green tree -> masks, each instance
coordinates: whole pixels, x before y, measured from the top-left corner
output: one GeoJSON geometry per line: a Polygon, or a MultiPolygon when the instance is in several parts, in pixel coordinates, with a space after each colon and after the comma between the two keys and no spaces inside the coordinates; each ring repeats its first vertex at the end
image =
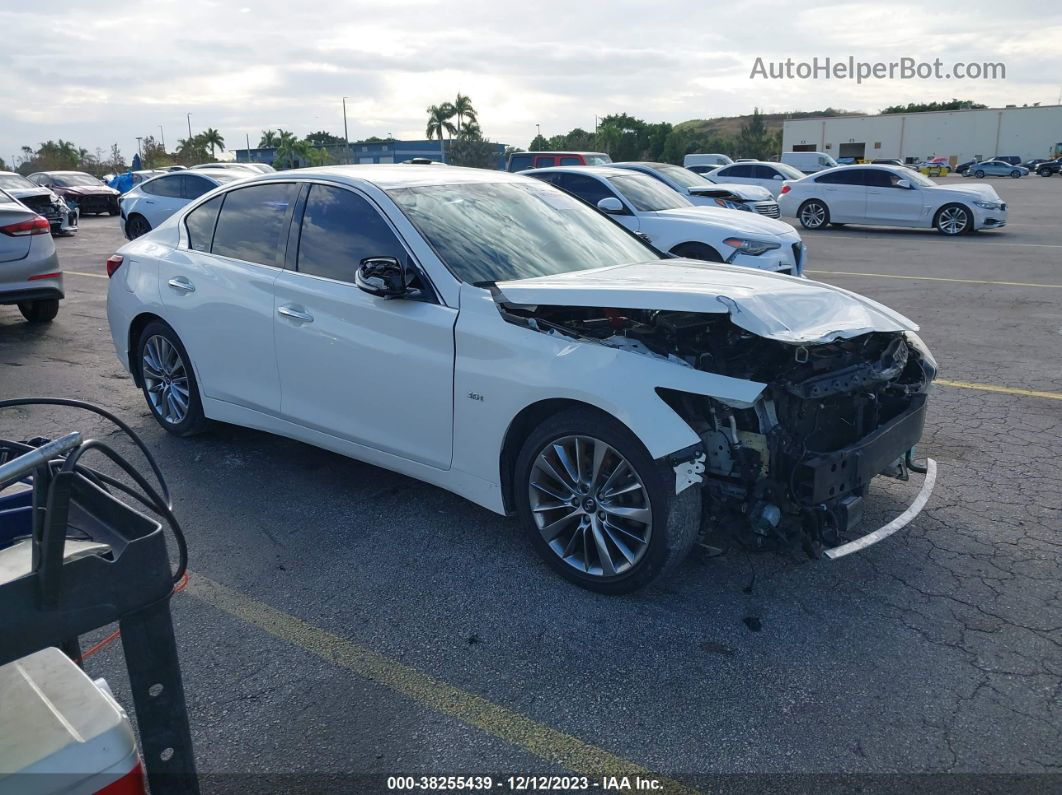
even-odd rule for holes
{"type": "Polygon", "coordinates": [[[187,166],[191,166],[202,162],[208,160],[209,154],[201,136],[195,136],[190,139],[179,139],[176,153],[178,161],[182,164],[187,166]]]}
{"type": "Polygon", "coordinates": [[[550,148],[549,142],[545,137],[538,133],[531,141],[528,147],[529,151],[552,151],[550,148]]]}
{"type": "Polygon", "coordinates": [[[492,169],[498,167],[498,155],[496,146],[482,137],[477,124],[469,123],[456,135],[449,145],[448,161],[451,165],[468,167],[492,169]]]}
{"type": "Polygon", "coordinates": [[[319,147],[327,145],[339,145],[344,144],[344,139],[326,131],[316,131],[305,136],[305,140],[310,142],[315,146],[319,147]]]}
{"type": "Polygon", "coordinates": [[[145,169],[153,169],[173,165],[173,158],[168,154],[160,143],[156,141],[153,136],[147,136],[141,141],[142,164],[145,169]]]}
{"type": "Polygon", "coordinates": [[[224,150],[224,140],[219,131],[213,128],[208,128],[199,136],[203,144],[209,148],[211,160],[215,159],[215,147],[224,150]]]}
{"type": "Polygon", "coordinates": [[[263,130],[258,144],[258,148],[275,148],[279,142],[276,131],[270,130],[263,130]]]}
{"type": "Polygon", "coordinates": [[[758,108],[754,108],[752,116],[740,129],[737,142],[737,154],[743,157],[749,157],[761,160],[767,159],[774,155],[780,147],[780,140],[767,128],[763,115],[758,108]]]}
{"type": "Polygon", "coordinates": [[[456,132],[456,127],[449,121],[455,116],[455,111],[452,105],[447,102],[440,105],[432,105],[427,109],[428,119],[425,134],[428,139],[437,138],[442,141],[445,133],[451,136],[456,132]]]}
{"type": "Polygon", "coordinates": [[[473,106],[469,97],[458,92],[454,102],[450,105],[457,120],[456,131],[461,132],[463,125],[466,119],[469,123],[477,123],[477,116],[473,106]]]}
{"type": "Polygon", "coordinates": [[[274,154],[273,167],[277,169],[303,168],[323,164],[331,160],[324,150],[316,148],[309,140],[297,138],[294,134],[279,130],[280,136],[280,141],[274,154]]]}
{"type": "Polygon", "coordinates": [[[961,100],[953,98],[949,101],[937,101],[926,103],[909,103],[905,105],[890,106],[881,110],[881,114],[913,113],[918,112],[947,111],[973,109],[985,109],[987,105],[976,103],[971,100],[961,100]]]}

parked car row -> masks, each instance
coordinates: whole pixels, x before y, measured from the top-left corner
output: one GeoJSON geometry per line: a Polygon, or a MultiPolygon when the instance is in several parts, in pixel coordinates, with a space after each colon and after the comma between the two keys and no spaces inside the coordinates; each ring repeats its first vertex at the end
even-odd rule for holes
{"type": "Polygon", "coordinates": [[[93,214],[118,215],[118,192],[90,174],[77,171],[45,171],[29,174],[27,179],[36,185],[47,188],[64,199],[69,206],[77,209],[80,215],[93,214]]]}
{"type": "Polygon", "coordinates": [[[564,577],[586,588],[611,593],[634,591],[673,570],[705,533],[734,534],[750,545],[801,543],[811,556],[845,554],[844,536],[858,532],[866,490],[878,474],[905,476],[924,424],[927,396],[938,367],[908,318],[849,291],[776,272],[674,256],[671,246],[689,232],[703,236],[707,218],[730,226],[733,240],[716,241],[719,257],[750,264],[785,257],[795,272],[798,236],[789,226],[754,212],[699,205],[649,172],[658,164],[631,163],[612,166],[552,166],[519,174],[452,167],[373,165],[305,169],[232,180],[195,199],[108,259],[108,319],[115,350],[162,429],[186,437],[215,419],[277,433],[437,484],[497,513],[517,515],[539,554],[564,577]]]}
{"type": "Polygon", "coordinates": [[[0,187],[9,195],[48,220],[52,234],[69,234],[77,231],[79,214],[76,206],[72,207],[58,194],[49,188],[38,185],[18,173],[0,171],[0,187]]]}

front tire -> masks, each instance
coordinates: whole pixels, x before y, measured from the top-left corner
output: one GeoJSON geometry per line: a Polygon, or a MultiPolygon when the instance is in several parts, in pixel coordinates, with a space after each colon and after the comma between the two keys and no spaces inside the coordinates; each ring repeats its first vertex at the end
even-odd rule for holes
{"type": "Polygon", "coordinates": [[[1051,177],[1053,172],[1047,169],[1041,169],[1037,171],[1038,175],[1042,177],[1051,177]]]}
{"type": "Polygon", "coordinates": [[[974,172],[974,177],[978,179],[983,179],[985,176],[985,172],[982,170],[978,170],[974,172]]]}
{"type": "Polygon", "coordinates": [[[52,321],[57,315],[59,307],[59,299],[45,299],[18,303],[18,308],[20,312],[27,321],[32,324],[44,323],[52,321]]]}
{"type": "Polygon", "coordinates": [[[820,229],[830,223],[830,213],[825,203],[817,199],[813,199],[804,202],[798,210],[797,215],[801,223],[806,229],[815,230],[820,229]]]}
{"type": "Polygon", "coordinates": [[[611,594],[629,593],[643,587],[673,570],[688,554],[696,540],[700,521],[700,489],[692,485],[676,496],[673,474],[669,479],[670,470],[657,463],[630,430],[610,416],[590,408],[573,408],[550,417],[531,433],[518,454],[514,470],[515,497],[518,513],[535,549],[551,567],[571,582],[593,591],[611,594]]]}
{"type": "Polygon", "coordinates": [[[202,431],[207,425],[194,372],[186,350],[174,330],[164,323],[156,321],[148,324],[141,333],[137,343],[137,358],[142,390],[148,406],[156,420],[165,430],[177,436],[189,436],[202,431]]]}
{"type": "Polygon", "coordinates": [[[956,204],[943,206],[938,212],[934,221],[935,228],[944,235],[955,236],[972,232],[974,225],[972,213],[966,207],[956,204]]]}

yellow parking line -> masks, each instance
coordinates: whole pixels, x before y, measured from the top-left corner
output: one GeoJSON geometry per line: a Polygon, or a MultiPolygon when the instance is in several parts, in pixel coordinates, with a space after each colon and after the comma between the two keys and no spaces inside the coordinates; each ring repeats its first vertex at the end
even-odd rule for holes
{"type": "Polygon", "coordinates": [[[919,280],[958,283],[1039,288],[1062,288],[1062,284],[1027,283],[1023,282],[965,279],[908,275],[839,271],[809,270],[805,273],[883,278],[919,280]]]}
{"type": "Polygon", "coordinates": [[[105,279],[110,278],[105,274],[99,274],[65,270],[63,271],[64,275],[74,275],[94,278],[98,278],[105,279]]]}
{"type": "Polygon", "coordinates": [[[657,776],[647,769],[568,734],[535,721],[477,695],[460,689],[397,661],[305,622],[198,574],[189,577],[187,592],[218,609],[262,629],[278,638],[366,679],[383,685],[437,712],[453,717],[539,757],[594,780],[606,775],[639,777],[659,781],[664,793],[694,793],[698,791],[678,782],[657,776]]]}
{"type": "Polygon", "coordinates": [[[1057,392],[1032,390],[996,385],[938,379],[933,382],[939,385],[968,389],[1046,399],[1062,400],[1062,392],[1057,392]]]}

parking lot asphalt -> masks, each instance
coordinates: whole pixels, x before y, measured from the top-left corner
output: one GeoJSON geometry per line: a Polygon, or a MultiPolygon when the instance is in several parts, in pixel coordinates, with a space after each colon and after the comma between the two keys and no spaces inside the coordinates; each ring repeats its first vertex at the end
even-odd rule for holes
{"type": "MultiPolygon", "coordinates": [[[[1062,226],[1062,177],[990,181],[1010,207],[1007,228],[952,240],[928,231],[854,227],[807,232],[810,276],[870,296],[914,318],[942,367],[920,453],[939,461],[939,484],[926,510],[906,530],[860,554],[832,562],[740,553],[693,559],[663,585],[624,598],[591,594],[559,580],[536,558],[515,520],[499,517],[434,487],[289,440],[224,425],[193,439],[175,439],[158,428],[113,352],[106,321],[104,259],[124,242],[114,218],[83,218],[78,236],[57,240],[68,292],[54,324],[26,326],[14,307],[0,307],[0,396],[57,395],[90,400],[118,413],[141,434],[167,474],[190,546],[191,586],[173,602],[200,771],[245,792],[285,788],[236,774],[350,773],[350,792],[383,789],[383,775],[651,772],[668,779],[666,789],[712,788],[724,774],[1055,774],[1025,785],[1062,785],[1062,370],[1062,226]]],[[[105,423],[73,411],[33,409],[0,412],[0,435],[13,439],[79,429],[91,434],[111,433],[105,423]]],[[[888,521],[912,500],[917,483],[876,483],[868,505],[869,523],[888,521]]],[[[129,706],[118,645],[88,660],[89,673],[106,677],[129,706]]],[[[906,789],[938,786],[921,777],[904,783],[906,789]]]]}

